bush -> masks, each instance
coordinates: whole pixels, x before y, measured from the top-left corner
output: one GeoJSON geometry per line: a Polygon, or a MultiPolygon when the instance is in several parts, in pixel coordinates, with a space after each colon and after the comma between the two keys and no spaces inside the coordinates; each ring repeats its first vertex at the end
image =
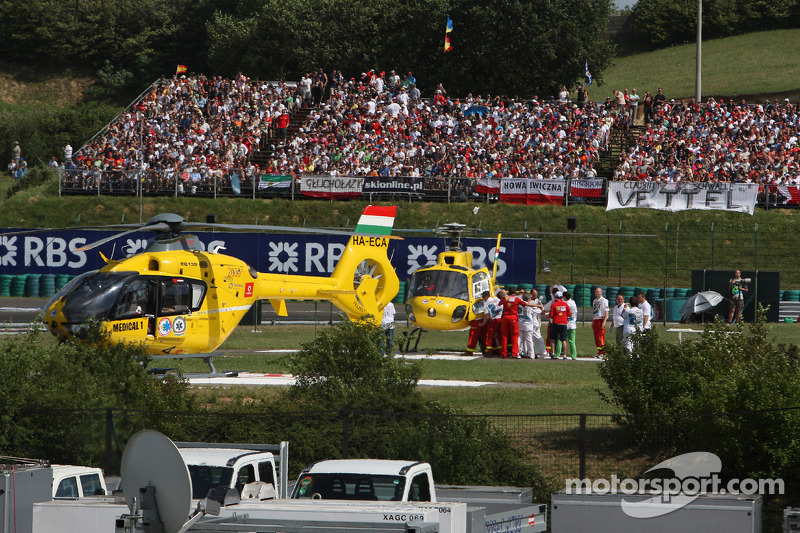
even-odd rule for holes
{"type": "Polygon", "coordinates": [[[678,452],[704,450],[721,456],[724,465],[740,477],[773,477],[796,478],[800,445],[796,437],[800,428],[800,369],[797,346],[772,345],[762,309],[758,314],[757,321],[746,329],[740,325],[731,329],[720,322],[708,325],[700,339],[676,345],[661,341],[656,330],[638,336],[633,358],[617,346],[611,349],[606,360],[599,365],[600,375],[609,386],[610,395],[605,399],[626,414],[620,419],[643,444],[665,448],[674,447],[678,452]]]}

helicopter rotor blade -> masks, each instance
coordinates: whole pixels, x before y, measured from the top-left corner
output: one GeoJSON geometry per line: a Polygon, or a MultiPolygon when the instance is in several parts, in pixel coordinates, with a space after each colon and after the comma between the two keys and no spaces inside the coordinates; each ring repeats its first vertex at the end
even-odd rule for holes
{"type": "Polygon", "coordinates": [[[351,236],[355,233],[351,231],[316,228],[263,225],[236,224],[201,223],[184,222],[181,225],[181,230],[210,229],[233,230],[258,231],[278,231],[298,233],[328,234],[335,235],[344,235],[351,236]]]}
{"type": "Polygon", "coordinates": [[[111,241],[125,236],[134,233],[145,231],[168,232],[171,228],[166,224],[162,223],[158,223],[147,226],[139,226],[133,229],[113,235],[78,248],[74,251],[84,251],[92,249],[111,241]]]}

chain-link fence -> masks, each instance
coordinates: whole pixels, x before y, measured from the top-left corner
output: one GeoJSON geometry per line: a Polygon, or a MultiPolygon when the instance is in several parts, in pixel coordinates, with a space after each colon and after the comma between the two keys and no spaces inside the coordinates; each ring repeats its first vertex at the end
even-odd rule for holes
{"type": "Polygon", "coordinates": [[[126,442],[137,431],[144,428],[160,430],[175,440],[205,442],[248,442],[274,444],[280,441],[289,441],[292,474],[310,462],[324,458],[361,458],[417,459],[430,462],[439,478],[446,483],[454,475],[450,466],[455,455],[473,452],[480,461],[478,443],[473,450],[470,441],[477,432],[485,431],[507,442],[520,463],[537,468],[552,488],[562,487],[565,480],[575,478],[637,478],[656,464],[678,453],[716,450],[720,444],[716,439],[718,425],[753,423],[769,417],[771,413],[757,412],[705,415],[681,417],[642,417],[588,414],[506,415],[458,415],[374,412],[332,411],[281,413],[210,413],[148,412],[118,409],[100,410],[55,410],[24,413],[11,431],[7,429],[0,440],[0,453],[48,459],[54,462],[95,464],[104,467],[109,474],[118,473],[120,458],[126,442]]]}

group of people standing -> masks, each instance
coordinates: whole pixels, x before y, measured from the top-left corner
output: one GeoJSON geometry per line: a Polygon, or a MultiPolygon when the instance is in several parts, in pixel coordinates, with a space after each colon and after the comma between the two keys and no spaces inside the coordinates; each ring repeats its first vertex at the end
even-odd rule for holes
{"type": "MultiPolygon", "coordinates": [[[[468,344],[465,355],[474,355],[479,346],[484,356],[497,356],[505,358],[526,358],[577,359],[576,335],[578,310],[577,305],[570,292],[557,284],[550,288],[551,299],[545,303],[535,289],[521,294],[510,294],[501,288],[494,297],[488,290],[482,294],[483,314],[471,322],[468,344]],[[546,335],[542,335],[541,327],[543,318],[548,321],[546,335]]],[[[613,311],[607,299],[603,297],[602,288],[596,288],[592,304],[592,328],[598,357],[605,356],[606,340],[606,331],[610,317],[617,343],[625,345],[629,353],[633,352],[633,334],[651,328],[652,308],[641,291],[626,303],[623,295],[617,295],[613,311]]]]}

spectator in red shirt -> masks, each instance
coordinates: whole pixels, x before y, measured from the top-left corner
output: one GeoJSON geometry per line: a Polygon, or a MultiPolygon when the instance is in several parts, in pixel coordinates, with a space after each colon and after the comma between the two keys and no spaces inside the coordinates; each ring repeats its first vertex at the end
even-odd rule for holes
{"type": "MultiPolygon", "coordinates": [[[[568,319],[572,314],[568,305],[563,299],[563,294],[559,291],[555,293],[555,300],[553,301],[549,311],[550,327],[549,333],[550,333],[551,344],[558,341],[562,342],[562,353],[567,353],[567,323],[568,319]]],[[[550,357],[556,358],[554,349],[550,357]]]]}

